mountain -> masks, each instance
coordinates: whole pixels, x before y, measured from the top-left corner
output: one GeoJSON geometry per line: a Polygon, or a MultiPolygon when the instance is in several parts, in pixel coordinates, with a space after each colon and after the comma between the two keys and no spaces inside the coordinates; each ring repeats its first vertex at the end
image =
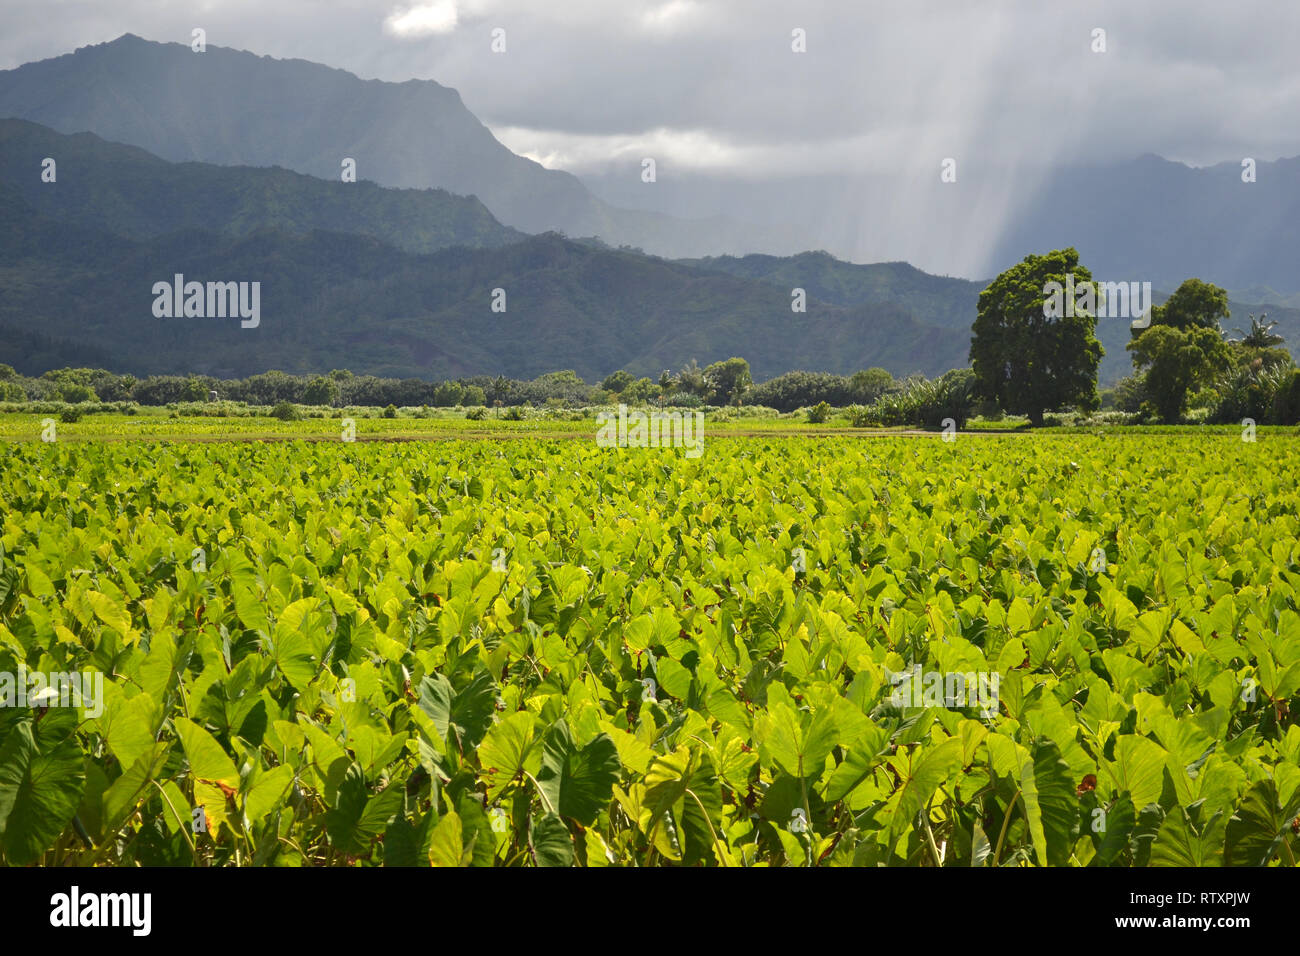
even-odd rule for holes
{"type": "MultiPolygon", "coordinates": [[[[825,252],[811,252],[788,257],[758,255],[682,260],[687,264],[771,284],[787,291],[803,287],[809,296],[831,304],[849,307],[867,305],[898,307],[943,330],[942,335],[969,343],[970,329],[977,313],[979,293],[990,283],[930,275],[906,263],[856,264],[839,260],[825,252]]],[[[1274,331],[1285,338],[1287,347],[1300,353],[1300,296],[1286,299],[1269,289],[1230,293],[1229,308],[1231,317],[1225,324],[1227,334],[1234,328],[1248,329],[1250,316],[1266,314],[1279,325],[1274,331]]],[[[1129,320],[1103,317],[1097,320],[1096,334],[1105,351],[1099,369],[1099,380],[1103,388],[1132,373],[1131,355],[1125,348],[1131,337],[1129,320]]],[[[1152,296],[1155,303],[1163,303],[1170,293],[1154,287],[1152,296]]],[[[965,355],[955,366],[968,364],[965,355]]]]}
{"type": "Polygon", "coordinates": [[[368,82],[344,71],[301,60],[282,60],[212,45],[200,54],[181,44],[152,42],[128,33],[116,40],[0,72],[0,117],[22,118],[67,133],[88,131],[110,141],[134,145],[167,160],[264,167],[280,166],[327,180],[340,181],[344,158],[355,160],[357,177],[390,187],[443,190],[480,199],[501,223],[529,233],[557,230],[576,236],[596,235],[615,245],[627,244],[668,255],[758,251],[792,252],[805,247],[788,232],[715,218],[693,222],[652,213],[618,209],[593,197],[577,178],[512,153],[465,107],[457,91],[432,81],[368,82]]]}
{"type": "Polygon", "coordinates": [[[803,288],[808,295],[829,303],[847,306],[866,304],[895,304],[908,309],[932,325],[969,332],[975,316],[978,295],[989,283],[930,275],[904,262],[861,264],[842,261],[822,250],[784,257],[755,254],[743,257],[723,256],[681,261],[701,268],[772,283],[790,289],[803,288]]]}
{"type": "Polygon", "coordinates": [[[530,378],[547,371],[570,367],[591,382],[620,367],[647,376],[696,358],[704,363],[743,353],[761,380],[798,366],[842,372],[879,365],[903,374],[916,370],[935,374],[964,360],[965,344],[920,322],[902,310],[883,307],[842,308],[811,301],[800,331],[792,328],[787,296],[775,288],[626,252],[602,252],[551,233],[492,250],[451,249],[430,255],[410,255],[363,237],[321,232],[299,237],[268,230],[233,239],[196,231],[143,242],[122,239],[100,244],[101,237],[62,225],[51,249],[49,225],[4,197],[6,226],[17,214],[27,227],[0,243],[6,262],[0,273],[6,293],[0,301],[0,360],[30,373],[52,366],[48,347],[37,362],[9,332],[14,328],[37,330],[44,339],[70,341],[108,356],[97,365],[138,374],[194,372],[243,376],[271,368],[316,373],[343,366],[360,373],[437,378],[488,373],[530,378]],[[176,272],[191,281],[260,281],[260,325],[241,329],[238,319],[154,318],[154,282],[169,282],[176,272]],[[507,312],[491,312],[493,289],[505,289],[507,312]]]}
{"type": "MultiPolygon", "coordinates": [[[[985,283],[929,275],[905,263],[853,264],[820,252],[784,257],[757,255],[672,261],[553,234],[527,238],[496,222],[479,202],[437,190],[399,190],[311,177],[281,169],[176,163],[88,134],[63,135],[24,120],[0,120],[0,360],[32,373],[63,365],[108,367],[123,371],[249,374],[275,367],[308,373],[346,366],[358,372],[427,377],[497,374],[525,377],[569,367],[593,381],[620,367],[650,377],[694,359],[704,363],[741,353],[760,380],[794,369],[848,372],[878,364],[899,376],[918,371],[931,375],[964,365],[978,296],[985,283]],[[258,281],[262,293],[260,326],[242,330],[237,320],[156,319],[152,286],[179,273],[198,281],[258,281]],[[41,159],[57,157],[57,181],[41,182],[41,159]],[[807,313],[791,312],[791,290],[806,289],[807,313]],[[492,289],[506,289],[507,313],[491,312],[492,289]]],[[[1103,385],[1130,371],[1127,321],[1100,320],[1103,385]]],[[[1268,312],[1289,344],[1300,343],[1300,311],[1277,303],[1253,306],[1233,301],[1231,326],[1246,326],[1249,313],[1268,312]]]]}
{"type": "Polygon", "coordinates": [[[1199,277],[1231,290],[1262,286],[1293,293],[1300,290],[1300,157],[1256,163],[1256,182],[1242,182],[1243,166],[1232,162],[1199,169],[1149,155],[1128,162],[1094,167],[1063,168],[1050,175],[994,245],[994,261],[999,271],[1029,254],[1073,245],[1096,279],[1108,281],[1151,281],[1156,288],[1174,289],[1187,277],[1199,277]]]}
{"type": "Polygon", "coordinates": [[[377,238],[412,252],[429,252],[455,245],[495,247],[520,240],[524,235],[497,222],[477,199],[456,196],[442,190],[387,190],[369,182],[328,181],[278,168],[227,167],[197,163],[169,163],[138,148],[105,141],[90,133],[66,135],[24,120],[0,119],[0,179],[38,214],[92,225],[128,238],[145,238],[183,229],[204,229],[236,236],[271,227],[299,236],[317,230],[348,232],[377,238]],[[44,157],[55,159],[55,182],[44,182],[40,174],[44,157]]]}

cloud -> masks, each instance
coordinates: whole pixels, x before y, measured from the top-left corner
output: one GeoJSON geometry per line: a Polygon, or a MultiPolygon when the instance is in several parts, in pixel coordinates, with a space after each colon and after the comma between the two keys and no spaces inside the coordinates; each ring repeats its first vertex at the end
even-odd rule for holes
{"type": "Polygon", "coordinates": [[[593,181],[631,184],[619,202],[662,203],[677,194],[687,215],[697,206],[752,222],[765,211],[829,228],[837,223],[869,256],[915,257],[930,265],[975,274],[968,258],[990,246],[1012,203],[1032,190],[1044,171],[1062,163],[1121,162],[1148,152],[1197,165],[1300,155],[1300,76],[1294,68],[1294,36],[1300,33],[1300,5],[1267,0],[1059,0],[927,0],[923,3],[878,4],[849,0],[474,0],[210,0],[198,6],[146,0],[60,0],[60,17],[48,17],[49,0],[0,0],[7,14],[0,40],[0,70],[124,34],[188,44],[192,27],[205,26],[209,44],[329,64],[371,80],[431,79],[457,90],[466,106],[511,149],[593,181]],[[978,191],[989,236],[953,235],[950,248],[917,251],[942,233],[948,192],[926,201],[943,158],[959,160],[959,193],[978,191]],[[659,161],[657,189],[641,188],[640,160],[649,155],[659,161]],[[491,53],[491,30],[508,30],[509,53],[491,53]],[[1107,29],[1107,53],[1092,53],[1092,30],[1107,29]],[[806,31],[807,53],[790,48],[794,28],[806,31]]]}
{"type": "Polygon", "coordinates": [[[452,33],[458,24],[458,13],[455,0],[434,0],[432,2],[396,9],[388,15],[384,22],[385,33],[401,38],[414,38],[452,33]]]}
{"type": "Polygon", "coordinates": [[[661,163],[712,171],[731,170],[757,163],[757,158],[713,135],[702,131],[660,128],[636,136],[567,134],[521,127],[494,127],[493,134],[508,148],[547,167],[578,173],[607,166],[612,163],[632,163],[639,171],[642,158],[650,157],[661,163]]]}
{"type": "Polygon", "coordinates": [[[642,12],[639,20],[650,33],[671,34],[686,28],[701,12],[698,4],[693,0],[669,0],[642,12]]]}

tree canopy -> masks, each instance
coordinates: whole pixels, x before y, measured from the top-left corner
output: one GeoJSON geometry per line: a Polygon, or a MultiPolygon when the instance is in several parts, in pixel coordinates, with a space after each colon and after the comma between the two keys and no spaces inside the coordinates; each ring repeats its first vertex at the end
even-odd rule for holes
{"type": "Polygon", "coordinates": [[[1098,406],[1097,372],[1103,350],[1095,335],[1095,315],[1071,299],[1062,310],[1052,310],[1054,282],[1059,296],[1061,288],[1077,289],[1092,282],[1091,272],[1080,264],[1077,250],[1071,248],[1030,256],[1001,274],[980,294],[970,351],[978,396],[997,401],[1005,411],[1027,415],[1036,426],[1042,424],[1044,411],[1072,405],[1090,409],[1098,406]]]}

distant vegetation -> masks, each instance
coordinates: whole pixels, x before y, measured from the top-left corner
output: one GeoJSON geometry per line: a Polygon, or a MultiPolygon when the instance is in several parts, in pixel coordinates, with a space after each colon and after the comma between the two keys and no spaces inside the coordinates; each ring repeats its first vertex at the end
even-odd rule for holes
{"type": "Polygon", "coordinates": [[[1035,417],[1019,392],[990,398],[975,369],[955,369],[933,379],[918,375],[898,379],[880,367],[845,375],[794,370],[755,385],[747,360],[735,357],[701,367],[693,360],[676,372],[665,370],[655,379],[619,370],[592,384],[571,370],[550,372],[529,380],[475,375],[458,379],[384,378],[338,369],[323,375],[294,375],[275,370],[235,380],[204,376],[136,376],[92,368],[64,368],[24,377],[8,365],[0,365],[0,406],[13,411],[127,412],[139,406],[184,408],[186,414],[228,415],[240,406],[272,409],[273,416],[291,420],[293,409],[380,409],[391,418],[401,409],[465,409],[467,418],[482,419],[496,408],[517,421],[525,408],[558,413],[618,403],[704,409],[767,409],[783,415],[807,410],[808,421],[866,427],[941,427],[949,418],[960,429],[976,418],[982,427],[1016,427],[1014,415],[1033,424],[1239,423],[1248,418],[1259,424],[1300,424],[1300,373],[1267,319],[1251,317],[1249,331],[1227,340],[1217,331],[1223,290],[1190,279],[1166,307],[1156,307],[1151,327],[1133,336],[1136,372],[1113,388],[1097,392],[1095,380],[1084,378],[1073,395],[1059,392],[1044,399],[1035,417]]]}

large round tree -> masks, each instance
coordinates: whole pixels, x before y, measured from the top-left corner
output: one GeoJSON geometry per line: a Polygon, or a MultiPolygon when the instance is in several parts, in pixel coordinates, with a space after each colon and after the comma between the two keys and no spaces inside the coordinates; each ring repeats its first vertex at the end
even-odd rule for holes
{"type": "Polygon", "coordinates": [[[1223,338],[1220,322],[1230,316],[1227,290],[1195,278],[1188,278],[1162,305],[1153,307],[1150,327],[1134,329],[1127,349],[1132,352],[1135,369],[1143,375],[1144,387],[1162,421],[1172,424],[1179,422],[1185,410],[1189,393],[1194,389],[1209,386],[1232,366],[1232,350],[1223,338]]]}
{"type": "Polygon", "coordinates": [[[977,317],[973,325],[970,356],[976,379],[976,394],[995,401],[1007,412],[1027,415],[1034,425],[1042,425],[1044,411],[1071,405],[1092,409],[1098,406],[1097,372],[1103,349],[1095,337],[1094,292],[1083,295],[1093,285],[1090,271],[1080,265],[1077,250],[1069,248],[1042,255],[1031,255],[998,276],[979,296],[977,317]]]}

